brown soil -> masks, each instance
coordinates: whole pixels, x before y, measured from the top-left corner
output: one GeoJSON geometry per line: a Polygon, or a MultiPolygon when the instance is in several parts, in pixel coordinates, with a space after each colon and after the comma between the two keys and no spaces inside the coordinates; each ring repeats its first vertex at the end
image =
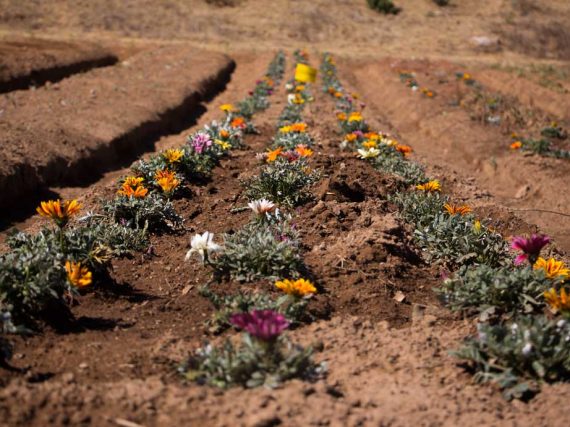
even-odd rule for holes
{"type": "Polygon", "coordinates": [[[79,44],[32,39],[28,40],[14,39],[16,40],[5,40],[0,43],[0,93],[41,85],[49,81],[53,83],[71,75],[97,67],[113,65],[117,62],[117,57],[111,52],[95,44],[79,44]]]}
{"type": "MultiPolygon", "coordinates": [[[[471,118],[477,113],[471,103],[459,108],[457,100],[470,97],[470,88],[456,86],[454,71],[468,71],[490,92],[507,94],[518,109],[530,114],[516,131],[532,135],[546,119],[569,125],[568,79],[563,30],[540,37],[534,29],[556,24],[570,12],[567,3],[557,0],[537,9],[521,1],[459,2],[443,9],[426,0],[409,0],[400,15],[386,17],[369,10],[363,2],[241,0],[233,7],[217,7],[202,0],[151,2],[0,0],[0,33],[27,44],[22,35],[42,35],[48,42],[29,58],[30,70],[45,69],[42,54],[65,43],[88,41],[127,62],[66,77],[64,81],[34,90],[7,93],[0,98],[0,133],[4,138],[0,159],[25,158],[30,165],[43,165],[51,155],[60,159],[60,167],[30,176],[52,197],[79,198],[85,209],[95,209],[100,197],[113,197],[116,181],[137,156],[181,145],[187,134],[221,115],[217,105],[242,99],[264,71],[276,48],[314,47],[313,64],[318,63],[317,50],[331,50],[337,55],[342,79],[368,103],[364,113],[375,128],[391,132],[414,148],[413,159],[421,161],[455,199],[471,204],[479,215],[490,218],[505,235],[542,230],[554,236],[561,258],[570,247],[568,217],[538,210],[568,212],[568,162],[514,153],[508,149],[510,127],[487,125],[471,118]],[[423,98],[400,82],[395,68],[412,68],[421,84],[437,91],[433,99],[423,98]],[[499,44],[485,50],[470,43],[471,36],[500,36],[499,44]],[[513,70],[534,70],[535,65],[552,71],[548,85],[529,72],[516,78],[513,70]],[[529,25],[522,39],[508,29],[524,22],[529,25]],[[551,45],[548,56],[538,52],[551,45]]],[[[30,337],[10,336],[15,352],[10,369],[0,368],[0,426],[82,425],[105,426],[212,425],[390,425],[395,426],[564,425],[560,412],[570,391],[568,383],[545,387],[530,403],[506,402],[495,387],[477,385],[448,352],[474,331],[475,320],[457,318],[440,305],[431,289],[439,282],[440,270],[423,262],[412,246],[409,226],[401,222],[385,196],[402,186],[398,179],[373,171],[368,165],[339,150],[333,102],[315,86],[315,103],[309,105],[305,117],[318,144],[313,162],[324,174],[314,189],[316,199],[295,213],[308,266],[321,290],[309,307],[318,320],[290,332],[293,340],[323,348],[315,358],[328,361],[329,377],[313,384],[293,380],[278,390],[219,390],[182,382],[175,371],[178,363],[205,340],[224,339],[210,335],[204,322],[214,310],[197,292],[209,279],[208,271],[197,264],[182,262],[192,234],[208,230],[218,234],[234,230],[248,220],[248,212],[230,213],[231,209],[245,205],[239,181],[256,172],[255,153],[266,149],[286,97],[282,88],[270,99],[272,106],[254,119],[261,134],[247,136],[245,149],[235,151],[215,169],[211,182],[192,186],[187,196],[174,201],[187,229],[179,234],[152,236],[153,254],[114,261],[111,277],[77,299],[74,323],[48,325],[41,334],[30,337]]],[[[44,223],[31,213],[38,199],[27,195],[16,226],[33,232],[44,223]]],[[[231,282],[215,285],[225,294],[241,286],[231,282]]],[[[273,284],[261,280],[250,286],[269,291],[273,284]]],[[[19,59],[6,62],[16,70],[19,59]]]]}

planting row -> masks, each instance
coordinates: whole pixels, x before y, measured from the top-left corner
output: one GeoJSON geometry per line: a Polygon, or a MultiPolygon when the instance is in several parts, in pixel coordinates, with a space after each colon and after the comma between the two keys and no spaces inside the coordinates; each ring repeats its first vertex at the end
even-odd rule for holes
{"type": "MultiPolygon", "coordinates": [[[[6,241],[9,250],[0,256],[0,313],[3,333],[33,332],[41,328],[42,324],[74,320],[70,308],[79,293],[90,287],[110,281],[111,258],[130,256],[139,251],[150,251],[149,233],[168,233],[184,231],[183,220],[176,212],[172,200],[187,195],[187,183],[204,181],[210,176],[214,167],[230,150],[241,146],[244,133],[256,131],[252,121],[254,113],[264,110],[269,106],[268,97],[284,74],[285,55],[280,51],[271,62],[263,79],[258,81],[250,94],[235,107],[227,105],[221,106],[225,116],[218,122],[214,121],[188,137],[187,143],[177,149],[169,149],[146,160],[140,160],[131,167],[131,175],[121,178],[115,198],[104,200],[96,212],[85,212],[77,200],[52,200],[41,203],[36,212],[51,223],[36,234],[14,232],[6,241]]],[[[8,341],[2,339],[2,357],[9,357],[8,341]]]]}
{"type": "Polygon", "coordinates": [[[321,67],[324,89],[336,100],[338,125],[343,137],[340,147],[357,152],[359,157],[380,171],[400,176],[405,188],[390,195],[388,199],[398,207],[401,217],[413,225],[415,241],[427,262],[441,266],[443,283],[436,291],[451,309],[468,315],[479,314],[478,335],[466,339],[465,346],[453,353],[469,364],[479,382],[494,381],[502,388],[507,398],[525,397],[538,391],[541,382],[564,381],[570,379],[570,289],[565,284],[570,272],[563,262],[552,257],[541,256],[551,239],[545,235],[517,236],[508,241],[484,219],[475,215],[469,206],[454,203],[449,196],[443,194],[440,182],[427,177],[422,167],[406,158],[411,150],[386,134],[372,131],[363,117],[356,96],[347,93],[338,79],[336,66],[331,55],[325,53],[321,67]],[[517,251],[516,258],[511,250],[517,251]]]}
{"type": "MultiPolygon", "coordinates": [[[[240,344],[231,337],[218,346],[208,345],[196,351],[179,369],[187,379],[222,387],[237,385],[252,387],[263,385],[273,387],[290,378],[296,377],[313,380],[324,374],[325,366],[312,361],[312,349],[294,345],[283,331],[311,319],[305,308],[317,289],[303,260],[300,238],[295,226],[294,208],[312,200],[310,188],[319,178],[319,172],[312,169],[310,162],[313,140],[303,119],[305,105],[313,100],[309,84],[292,79],[285,84],[288,102],[278,118],[275,135],[268,145],[268,151],[258,154],[257,158],[261,164],[257,174],[242,183],[252,216],[250,221],[234,233],[225,235],[220,244],[216,243],[213,234],[207,231],[193,236],[187,260],[193,260],[196,255],[203,264],[212,270],[212,281],[201,289],[201,294],[210,300],[218,310],[210,321],[214,333],[233,327],[244,331],[240,344]],[[237,282],[238,290],[226,288],[237,282]],[[244,288],[245,283],[255,284],[244,288]]],[[[295,51],[295,63],[306,65],[307,53],[295,51]]]]}

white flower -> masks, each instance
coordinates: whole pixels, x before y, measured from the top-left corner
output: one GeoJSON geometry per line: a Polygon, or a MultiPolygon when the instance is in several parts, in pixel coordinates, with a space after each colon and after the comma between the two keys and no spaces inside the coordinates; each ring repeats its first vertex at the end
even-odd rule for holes
{"type": "Polygon", "coordinates": [[[294,94],[289,94],[287,98],[289,104],[294,104],[294,100],[296,99],[296,95],[294,94]]]}
{"type": "Polygon", "coordinates": [[[522,354],[525,356],[529,356],[532,351],[533,347],[531,343],[529,342],[528,341],[522,349],[522,354]]]}
{"type": "Polygon", "coordinates": [[[363,149],[359,149],[357,150],[359,155],[361,159],[373,158],[377,157],[380,153],[380,150],[376,148],[373,147],[367,150],[363,149]]]}
{"type": "Polygon", "coordinates": [[[199,253],[203,263],[207,259],[208,255],[212,252],[219,252],[222,248],[221,246],[213,242],[214,234],[207,231],[201,235],[199,234],[194,235],[191,239],[191,249],[187,253],[184,260],[188,261],[193,253],[199,253]]]}
{"type": "Polygon", "coordinates": [[[293,90],[294,86],[292,85],[294,84],[288,83],[285,85],[285,89],[289,91],[292,90],[293,90]]]}
{"type": "Polygon", "coordinates": [[[273,202],[265,199],[261,199],[248,203],[248,207],[257,215],[262,216],[266,214],[275,210],[276,206],[273,202]]]}

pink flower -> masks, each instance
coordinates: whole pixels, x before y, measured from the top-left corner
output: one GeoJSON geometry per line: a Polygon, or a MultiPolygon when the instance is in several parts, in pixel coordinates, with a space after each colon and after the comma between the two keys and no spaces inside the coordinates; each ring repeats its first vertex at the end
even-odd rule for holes
{"type": "Polygon", "coordinates": [[[192,136],[190,142],[193,148],[196,153],[201,154],[205,149],[210,147],[213,143],[209,135],[205,133],[199,132],[192,136]]]}
{"type": "Polygon", "coordinates": [[[238,328],[242,329],[255,338],[265,341],[274,341],[283,331],[289,327],[289,323],[283,315],[271,310],[255,310],[250,313],[243,313],[233,314],[230,319],[231,323],[238,328]]]}
{"type": "Polygon", "coordinates": [[[527,261],[529,262],[531,266],[534,265],[539,256],[542,249],[545,246],[551,241],[550,237],[543,235],[538,235],[534,234],[530,237],[516,236],[512,238],[512,243],[511,245],[512,249],[518,250],[523,252],[516,257],[514,262],[517,266],[527,261]]]}

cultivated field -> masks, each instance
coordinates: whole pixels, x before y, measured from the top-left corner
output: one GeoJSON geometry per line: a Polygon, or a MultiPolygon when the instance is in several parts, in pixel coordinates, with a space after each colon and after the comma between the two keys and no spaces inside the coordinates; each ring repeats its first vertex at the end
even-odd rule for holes
{"type": "Polygon", "coordinates": [[[485,2],[453,0],[443,7],[430,0],[396,1],[397,15],[371,10],[365,0],[337,1],[188,0],[68,1],[0,0],[0,383],[0,426],[84,425],[101,426],[225,425],[562,426],[570,385],[570,270],[570,137],[570,5],[565,1],[494,0],[485,2]],[[295,73],[298,63],[318,70],[315,82],[295,73]]]}

